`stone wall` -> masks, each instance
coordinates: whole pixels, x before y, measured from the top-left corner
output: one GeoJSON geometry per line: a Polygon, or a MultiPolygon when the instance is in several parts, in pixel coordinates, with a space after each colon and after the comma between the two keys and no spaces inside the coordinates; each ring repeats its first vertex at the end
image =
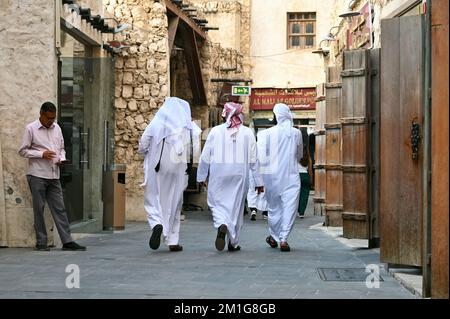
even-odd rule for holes
{"type": "MultiPolygon", "coordinates": [[[[251,79],[250,38],[250,24],[251,0],[225,0],[221,1],[201,0],[191,0],[191,6],[198,8],[199,14],[203,15],[208,22],[208,26],[213,27],[218,27],[220,30],[209,30],[208,34],[211,44],[202,50],[202,61],[206,74],[213,73],[211,77],[236,78],[251,79]],[[211,59],[216,68],[208,68],[208,59],[211,59]],[[236,71],[223,71],[223,69],[232,69],[236,67],[236,71]],[[234,55],[237,55],[237,64],[234,55]]],[[[219,94],[222,83],[212,83],[209,88],[208,94],[219,94]]],[[[248,116],[249,112],[249,98],[243,98],[244,113],[248,116]]]]}
{"type": "Polygon", "coordinates": [[[169,72],[168,41],[166,9],[164,3],[151,0],[104,0],[106,12],[115,16],[119,23],[126,23],[131,27],[123,34],[117,35],[116,40],[123,41],[131,47],[116,58],[115,69],[116,73],[115,106],[116,110],[115,115],[116,126],[115,131],[115,162],[127,164],[126,177],[126,190],[127,194],[126,209],[126,216],[128,220],[142,219],[143,213],[143,189],[139,186],[143,181],[142,158],[137,153],[139,139],[148,123],[149,123],[169,92],[169,72]]]}

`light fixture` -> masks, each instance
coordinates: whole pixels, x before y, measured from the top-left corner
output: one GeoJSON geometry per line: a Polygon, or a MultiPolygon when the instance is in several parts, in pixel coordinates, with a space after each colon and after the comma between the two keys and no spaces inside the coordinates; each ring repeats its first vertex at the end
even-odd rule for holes
{"type": "Polygon", "coordinates": [[[324,50],[320,47],[318,48],[317,49],[312,51],[312,53],[316,54],[320,54],[324,56],[328,56],[329,52],[329,50],[324,50]]]}
{"type": "Polygon", "coordinates": [[[324,56],[324,57],[328,56],[329,52],[329,50],[323,50],[321,46],[322,42],[327,41],[329,41],[324,39],[320,41],[317,49],[310,52],[316,54],[320,54],[324,56]]]}
{"type": "Polygon", "coordinates": [[[116,34],[121,32],[129,28],[129,25],[125,23],[120,25],[119,25],[115,28],[114,29],[113,33],[116,34]]]}
{"type": "Polygon", "coordinates": [[[131,47],[125,43],[118,41],[108,41],[108,45],[112,48],[112,52],[116,54],[124,51],[129,48],[131,47]]]}
{"type": "Polygon", "coordinates": [[[353,7],[356,1],[357,0],[353,0],[349,2],[347,11],[346,11],[338,16],[342,18],[352,18],[352,17],[360,15],[361,13],[357,11],[353,11],[353,7]]]}

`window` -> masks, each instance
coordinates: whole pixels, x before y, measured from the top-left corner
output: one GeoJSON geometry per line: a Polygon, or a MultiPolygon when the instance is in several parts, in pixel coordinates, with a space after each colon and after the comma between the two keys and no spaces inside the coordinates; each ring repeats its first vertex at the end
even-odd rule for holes
{"type": "Polygon", "coordinates": [[[288,38],[288,49],[299,48],[297,49],[313,48],[315,45],[316,21],[316,12],[303,12],[301,13],[288,13],[288,24],[287,22],[288,30],[287,34],[288,38]]]}

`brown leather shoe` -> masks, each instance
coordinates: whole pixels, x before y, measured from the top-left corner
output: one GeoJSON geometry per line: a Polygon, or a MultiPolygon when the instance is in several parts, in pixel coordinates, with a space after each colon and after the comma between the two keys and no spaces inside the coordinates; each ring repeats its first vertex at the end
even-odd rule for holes
{"type": "Polygon", "coordinates": [[[178,245],[169,245],[169,250],[173,252],[175,252],[182,251],[183,249],[183,247],[182,246],[177,244],[178,245]]]}
{"type": "Polygon", "coordinates": [[[290,247],[287,242],[283,241],[285,242],[281,242],[280,245],[280,250],[284,252],[288,252],[290,251],[290,247]]]}

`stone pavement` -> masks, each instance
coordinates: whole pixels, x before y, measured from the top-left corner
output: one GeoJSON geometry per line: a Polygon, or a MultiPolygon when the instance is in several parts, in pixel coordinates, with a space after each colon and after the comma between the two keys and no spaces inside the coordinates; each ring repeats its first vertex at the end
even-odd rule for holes
{"type": "Polygon", "coordinates": [[[183,252],[170,252],[163,243],[158,251],[149,250],[148,243],[150,232],[146,223],[127,223],[126,230],[112,233],[88,234],[77,241],[89,249],[84,252],[70,252],[55,248],[48,252],[40,252],[27,248],[0,248],[0,298],[168,298],[172,299],[187,298],[235,299],[248,298],[302,299],[335,298],[407,298],[412,299],[417,298],[382,268],[379,262],[379,249],[367,249],[348,244],[327,232],[326,227],[321,227],[323,217],[313,216],[310,202],[305,219],[297,219],[289,240],[292,251],[287,253],[270,247],[264,242],[267,235],[267,222],[258,215],[258,220],[251,222],[246,214],[241,241],[242,250],[237,252],[217,251],[214,247],[216,232],[209,212],[186,212],[186,220],[181,223],[180,243],[184,246],[183,252]],[[380,265],[380,274],[383,279],[379,288],[367,288],[364,281],[354,282],[323,281],[316,268],[363,268],[368,264],[380,265]],[[66,272],[66,267],[70,264],[78,265],[80,273],[80,288],[66,288],[66,277],[73,274],[73,270],[66,272]]]}

